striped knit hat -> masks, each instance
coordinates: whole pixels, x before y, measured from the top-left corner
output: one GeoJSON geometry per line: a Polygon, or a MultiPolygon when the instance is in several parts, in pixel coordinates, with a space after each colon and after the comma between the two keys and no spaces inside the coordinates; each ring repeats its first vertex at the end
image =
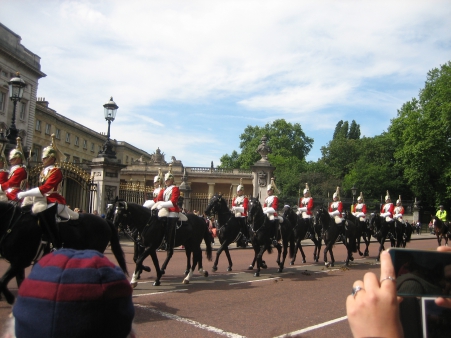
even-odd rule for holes
{"type": "Polygon", "coordinates": [[[132,301],[132,289],[121,269],[108,260],[103,254],[93,250],[86,250],[60,249],[45,256],[34,266],[28,277],[24,280],[19,289],[18,296],[13,308],[13,312],[15,319],[15,332],[17,337],[126,337],[131,332],[134,313],[134,309],[132,301]]]}

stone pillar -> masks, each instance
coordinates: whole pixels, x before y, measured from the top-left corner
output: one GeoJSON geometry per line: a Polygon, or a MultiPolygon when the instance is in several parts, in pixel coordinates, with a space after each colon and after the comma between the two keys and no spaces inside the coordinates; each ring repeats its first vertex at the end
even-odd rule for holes
{"type": "Polygon", "coordinates": [[[413,209],[413,221],[414,223],[419,220],[420,220],[421,223],[420,216],[420,209],[416,197],[415,199],[413,209]]]}
{"type": "Polygon", "coordinates": [[[120,178],[120,171],[127,166],[119,163],[119,160],[105,157],[97,157],[92,160],[91,169],[91,176],[93,179],[92,183],[97,184],[97,194],[93,202],[93,210],[98,210],[99,214],[105,213],[107,204],[112,202],[119,194],[120,178]]]}
{"type": "Polygon", "coordinates": [[[215,183],[207,183],[208,185],[208,197],[210,198],[214,195],[215,191],[214,192],[215,187],[215,183]]]}
{"type": "Polygon", "coordinates": [[[267,196],[266,188],[270,183],[274,173],[275,168],[268,160],[267,155],[272,151],[266,144],[266,136],[261,137],[261,143],[258,147],[256,151],[261,155],[261,159],[254,164],[251,168],[253,176],[253,190],[252,197],[257,197],[258,196],[261,203],[263,204],[267,196]]]}

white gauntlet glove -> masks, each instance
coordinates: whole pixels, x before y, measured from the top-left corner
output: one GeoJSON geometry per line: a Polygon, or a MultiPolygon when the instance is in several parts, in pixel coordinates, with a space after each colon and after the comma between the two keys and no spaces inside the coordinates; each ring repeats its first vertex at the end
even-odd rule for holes
{"type": "Polygon", "coordinates": [[[39,188],[33,188],[33,189],[23,192],[19,192],[17,195],[17,196],[19,200],[25,197],[43,197],[43,196],[40,191],[39,188]]]}

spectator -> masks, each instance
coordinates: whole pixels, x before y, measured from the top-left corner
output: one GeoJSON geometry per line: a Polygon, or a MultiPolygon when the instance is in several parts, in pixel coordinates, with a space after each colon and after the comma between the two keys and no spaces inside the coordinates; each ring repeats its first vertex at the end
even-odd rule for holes
{"type": "Polygon", "coordinates": [[[429,227],[430,234],[434,234],[434,227],[432,219],[429,223],[428,227],[429,227]]]}
{"type": "Polygon", "coordinates": [[[79,208],[75,208],[74,211],[75,212],[80,213],[80,209],[79,208]]]}
{"type": "Polygon", "coordinates": [[[19,289],[18,296],[13,308],[13,317],[8,322],[9,331],[4,337],[136,337],[132,325],[134,314],[134,308],[132,300],[132,289],[123,272],[102,254],[93,250],[76,250],[63,248],[44,256],[33,268],[30,274],[24,281],[19,289]]]}
{"type": "Polygon", "coordinates": [[[93,211],[93,215],[99,216],[98,212],[99,211],[95,210],[93,211]]]}

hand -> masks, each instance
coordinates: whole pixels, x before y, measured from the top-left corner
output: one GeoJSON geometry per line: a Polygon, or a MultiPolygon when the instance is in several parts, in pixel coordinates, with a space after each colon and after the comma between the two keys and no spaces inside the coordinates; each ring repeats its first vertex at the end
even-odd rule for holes
{"type": "MultiPolygon", "coordinates": [[[[439,306],[445,307],[447,308],[451,308],[451,298],[447,298],[439,297],[435,299],[435,303],[439,306]]],[[[444,252],[451,252],[451,247],[449,247],[441,246],[437,248],[437,251],[444,252]]]]}
{"type": "MultiPolygon", "coordinates": [[[[355,294],[347,296],[346,307],[349,324],[354,337],[403,337],[403,332],[399,316],[398,299],[396,295],[396,282],[386,279],[380,282],[374,273],[366,273],[362,281],[359,280],[354,283],[354,287],[360,286],[362,289],[355,294]]],[[[383,251],[380,256],[381,260],[381,279],[388,277],[394,277],[395,273],[390,256],[387,251],[383,251]]]]}
{"type": "Polygon", "coordinates": [[[151,207],[151,210],[154,210],[156,208],[161,209],[157,207],[162,203],[159,202],[161,201],[157,202],[151,207]]]}
{"type": "Polygon", "coordinates": [[[24,198],[25,196],[26,198],[26,193],[24,192],[20,192],[17,194],[17,198],[20,200],[24,198]]]}

